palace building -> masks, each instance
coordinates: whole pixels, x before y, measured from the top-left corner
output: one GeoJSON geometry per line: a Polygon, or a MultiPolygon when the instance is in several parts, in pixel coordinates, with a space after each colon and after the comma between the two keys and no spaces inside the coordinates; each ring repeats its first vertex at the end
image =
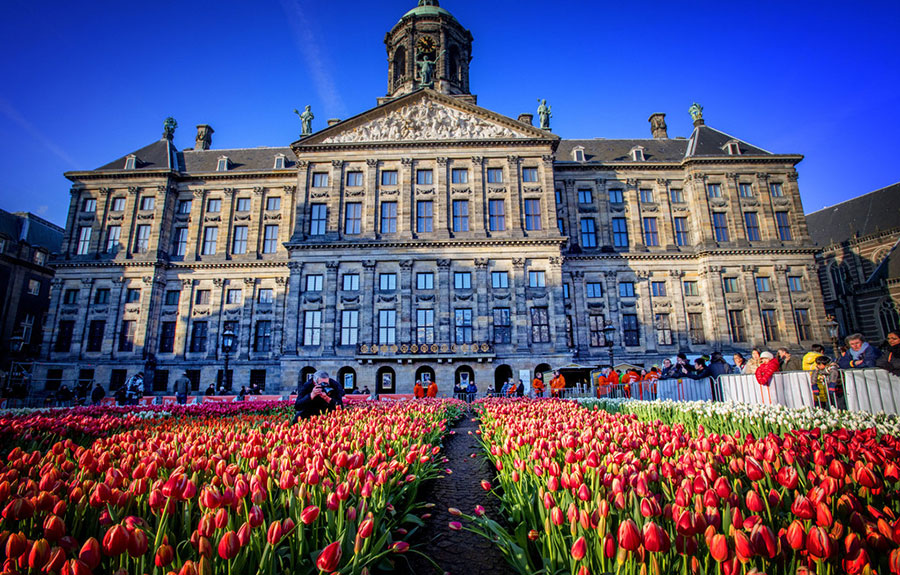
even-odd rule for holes
{"type": "Polygon", "coordinates": [[[388,89],[373,108],[278,147],[213,149],[211,126],[199,125],[194,149],[175,149],[175,121],[167,120],[162,138],[96,169],[66,173],[72,184],[66,233],[56,267],[39,381],[94,380],[114,389],[139,369],[147,374],[147,388],[163,393],[185,369],[200,390],[224,375],[223,333],[236,334],[228,360],[235,387],[257,381],[269,392],[289,391],[313,369],[326,369],[346,385],[386,392],[409,392],[416,378],[431,377],[447,393],[455,380],[474,379],[481,390],[556,366],[596,366],[614,359],[650,365],[678,352],[745,351],[754,346],[802,348],[824,339],[824,311],[815,258],[801,204],[795,168],[802,155],[773,153],[705,124],[701,106],[690,107],[695,126],[689,137],[669,138],[663,113],[650,115],[650,138],[566,140],[551,132],[546,118],[523,113],[514,119],[480,107],[468,84],[473,36],[436,0],[421,0],[386,34],[388,89]]]}

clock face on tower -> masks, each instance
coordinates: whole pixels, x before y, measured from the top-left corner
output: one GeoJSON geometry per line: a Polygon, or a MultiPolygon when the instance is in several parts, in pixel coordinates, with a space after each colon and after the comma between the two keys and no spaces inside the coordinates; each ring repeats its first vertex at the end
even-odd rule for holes
{"type": "Polygon", "coordinates": [[[418,40],[417,45],[417,53],[420,55],[430,55],[434,53],[436,49],[436,43],[434,39],[429,36],[424,36],[418,40]]]}

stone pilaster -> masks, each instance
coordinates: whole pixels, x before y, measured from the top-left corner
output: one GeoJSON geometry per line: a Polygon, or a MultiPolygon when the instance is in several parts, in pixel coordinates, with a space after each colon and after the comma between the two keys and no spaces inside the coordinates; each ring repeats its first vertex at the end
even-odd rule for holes
{"type": "Polygon", "coordinates": [[[376,260],[366,260],[362,262],[363,268],[363,272],[360,284],[360,314],[359,319],[360,333],[359,342],[370,344],[376,341],[375,325],[377,321],[377,315],[375,303],[375,295],[376,291],[375,282],[375,275],[377,264],[376,260]]]}
{"type": "MultiPolygon", "coordinates": [[[[87,339],[89,320],[89,312],[92,290],[94,282],[93,278],[82,278],[78,296],[78,310],[73,331],[73,343],[76,343],[77,355],[81,359],[87,348],[87,339]]],[[[75,354],[75,350],[71,353],[75,354]]]]}
{"type": "MultiPolygon", "coordinates": [[[[288,263],[290,274],[288,278],[284,318],[284,335],[282,341],[282,354],[289,355],[295,356],[297,352],[298,331],[300,302],[300,298],[303,274],[303,262],[292,261],[288,263]]],[[[332,290],[332,285],[327,287],[332,290]]]]}
{"type": "Polygon", "coordinates": [[[401,260],[398,282],[399,289],[397,293],[400,300],[400,305],[399,318],[397,323],[398,335],[397,340],[398,344],[403,343],[410,343],[412,332],[415,328],[413,305],[413,292],[412,288],[413,282],[412,273],[413,275],[414,260],[411,259],[401,260]]]}
{"type": "Polygon", "coordinates": [[[326,272],[325,285],[328,289],[323,290],[324,300],[323,319],[321,324],[322,334],[321,340],[323,347],[323,353],[327,355],[333,355],[335,352],[335,339],[333,335],[337,326],[336,319],[336,311],[339,301],[340,286],[338,284],[338,273],[340,265],[338,261],[330,261],[326,263],[326,272]],[[328,334],[333,334],[329,338],[328,334]]]}
{"type": "Polygon", "coordinates": [[[438,277],[435,286],[435,293],[436,297],[435,308],[436,321],[437,325],[436,342],[441,343],[448,343],[452,342],[452,318],[453,284],[450,272],[452,264],[452,260],[446,259],[440,259],[438,262],[438,277]]]}
{"type": "Polygon", "coordinates": [[[491,287],[488,270],[490,261],[486,258],[476,258],[474,261],[476,270],[475,275],[474,292],[476,300],[473,312],[475,325],[473,332],[474,341],[479,342],[490,341],[490,336],[489,326],[492,325],[492,316],[489,307],[489,299],[491,291],[491,287]]]}
{"type": "Polygon", "coordinates": [[[530,323],[529,312],[527,308],[526,290],[527,280],[527,264],[525,258],[512,258],[512,274],[510,279],[514,301],[512,328],[513,334],[513,341],[516,346],[516,352],[527,353],[531,344],[530,323]]]}
{"type": "Polygon", "coordinates": [[[553,332],[551,337],[552,343],[552,351],[557,352],[568,352],[569,348],[565,320],[566,315],[565,302],[563,295],[562,257],[551,257],[548,261],[548,267],[546,281],[548,295],[549,299],[548,304],[548,318],[553,317],[556,321],[550,320],[553,332]]]}

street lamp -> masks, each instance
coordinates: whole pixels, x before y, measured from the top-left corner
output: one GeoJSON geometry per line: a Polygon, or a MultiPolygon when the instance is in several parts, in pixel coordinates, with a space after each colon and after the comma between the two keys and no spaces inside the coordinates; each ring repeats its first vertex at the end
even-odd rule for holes
{"type": "Polygon", "coordinates": [[[606,324],[603,329],[605,344],[608,349],[609,357],[610,368],[613,369],[613,354],[614,336],[617,329],[611,324],[606,324]]]}
{"type": "Polygon", "coordinates": [[[229,357],[234,348],[235,342],[235,334],[230,328],[226,328],[222,335],[222,348],[224,355],[224,386],[227,393],[230,393],[232,389],[232,379],[229,373],[229,357]]]}
{"type": "Polygon", "coordinates": [[[19,334],[15,334],[9,338],[9,343],[11,354],[8,376],[5,385],[5,389],[11,389],[13,379],[16,375],[20,365],[15,360],[23,346],[24,340],[23,336],[19,334]]]}
{"type": "Polygon", "coordinates": [[[833,347],[834,356],[834,361],[839,360],[839,325],[834,316],[828,315],[826,318],[825,326],[831,339],[833,347]]]}

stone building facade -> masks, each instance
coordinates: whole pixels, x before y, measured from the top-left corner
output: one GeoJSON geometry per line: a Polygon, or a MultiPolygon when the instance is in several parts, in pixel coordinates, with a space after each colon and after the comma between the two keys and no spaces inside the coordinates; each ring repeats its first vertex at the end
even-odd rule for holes
{"type": "Polygon", "coordinates": [[[177,150],[173,144],[174,122],[167,123],[162,139],[96,170],[70,173],[72,199],[49,323],[54,334],[45,344],[46,369],[58,376],[78,372],[114,387],[133,371],[150,368],[154,388],[163,391],[184,369],[203,388],[223,370],[222,332],[236,332],[238,344],[230,359],[236,385],[257,381],[270,390],[288,390],[313,369],[326,368],[343,382],[382,391],[409,392],[416,378],[433,377],[446,391],[455,379],[474,378],[482,391],[505,379],[568,364],[596,367],[610,357],[602,327],[613,325],[615,358],[649,364],[680,351],[745,350],[752,345],[802,347],[822,339],[823,308],[814,257],[800,201],[795,167],[803,156],[771,153],[705,125],[699,105],[692,107],[696,127],[689,138],[668,138],[663,113],[650,116],[652,138],[621,140],[566,140],[533,124],[531,113],[512,119],[478,106],[468,84],[473,37],[435,0],[420,0],[386,35],[389,90],[376,107],[279,148],[212,150],[210,126],[200,125],[194,149],[177,150]],[[98,209],[85,213],[84,203],[93,199],[98,209]]]}

